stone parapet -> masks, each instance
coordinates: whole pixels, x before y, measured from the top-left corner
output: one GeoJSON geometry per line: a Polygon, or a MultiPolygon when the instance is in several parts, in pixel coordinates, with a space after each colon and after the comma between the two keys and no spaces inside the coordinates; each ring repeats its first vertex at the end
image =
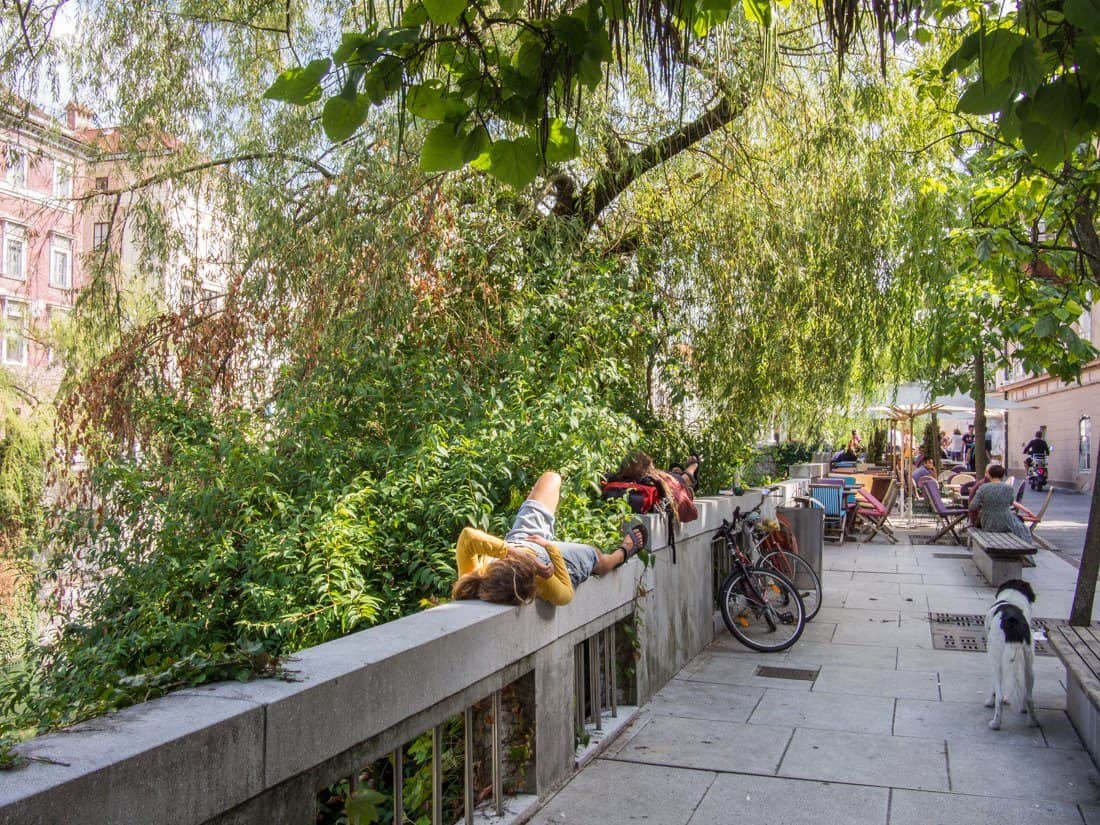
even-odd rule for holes
{"type": "Polygon", "coordinates": [[[507,607],[475,602],[450,603],[298,652],[285,662],[291,678],[215,684],[181,691],[19,745],[19,753],[31,760],[25,768],[0,773],[0,825],[83,823],[312,823],[317,792],[527,674],[534,673],[536,791],[544,799],[573,772],[574,646],[633,615],[638,636],[637,663],[630,691],[640,705],[714,638],[711,535],[736,506],[748,509],[761,499],[758,491],[742,497],[698,498],[700,519],[677,527],[676,560],[668,550],[666,519],[647,515],[655,561],[647,570],[638,559],[607,576],[583,583],[571,604],[558,609],[540,601],[531,606],[507,607]]]}

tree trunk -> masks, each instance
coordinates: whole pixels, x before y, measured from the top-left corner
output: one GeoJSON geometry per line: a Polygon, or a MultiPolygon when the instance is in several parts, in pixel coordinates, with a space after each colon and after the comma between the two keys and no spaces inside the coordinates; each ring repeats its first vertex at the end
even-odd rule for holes
{"type": "Polygon", "coordinates": [[[1096,468],[1100,467],[1100,449],[1098,449],[1097,462],[1094,466],[1094,477],[1089,518],[1074,597],[1069,620],[1072,625],[1081,626],[1088,626],[1091,620],[1098,574],[1100,576],[1100,479],[1096,478],[1096,468]]]}
{"type": "Polygon", "coordinates": [[[974,443],[975,467],[975,474],[979,477],[984,476],[988,461],[988,457],[985,446],[986,442],[986,386],[984,356],[984,352],[980,347],[975,354],[973,397],[975,405],[975,439],[974,443]]]}

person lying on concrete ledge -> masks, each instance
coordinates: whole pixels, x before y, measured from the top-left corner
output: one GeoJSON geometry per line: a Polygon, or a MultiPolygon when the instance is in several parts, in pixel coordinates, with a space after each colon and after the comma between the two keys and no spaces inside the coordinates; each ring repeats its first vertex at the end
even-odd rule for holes
{"type": "Polygon", "coordinates": [[[589,544],[557,541],[554,536],[555,516],[560,496],[561,478],[556,472],[547,472],[540,477],[521,506],[508,533],[503,540],[472,527],[463,529],[456,547],[458,578],[452,590],[452,599],[479,599],[493,603],[517,605],[530,603],[536,596],[554,605],[566,605],[572,600],[575,587],[593,574],[602,576],[620,566],[644,547],[647,540],[647,529],[641,524],[632,526],[617,549],[606,554],[589,544]]]}

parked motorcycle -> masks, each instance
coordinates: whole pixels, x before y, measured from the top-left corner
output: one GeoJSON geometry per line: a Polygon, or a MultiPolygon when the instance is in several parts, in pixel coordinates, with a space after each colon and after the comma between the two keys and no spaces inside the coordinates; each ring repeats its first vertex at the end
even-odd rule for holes
{"type": "Polygon", "coordinates": [[[1032,490],[1041,492],[1048,482],[1048,459],[1046,455],[1038,454],[1031,457],[1028,462],[1027,471],[1027,480],[1032,490]]]}

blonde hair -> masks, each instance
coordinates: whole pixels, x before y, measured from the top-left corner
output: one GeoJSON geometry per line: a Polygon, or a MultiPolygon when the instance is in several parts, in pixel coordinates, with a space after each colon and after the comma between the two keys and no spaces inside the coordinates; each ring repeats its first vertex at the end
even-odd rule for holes
{"type": "Polygon", "coordinates": [[[493,561],[481,568],[460,577],[452,587],[452,598],[456,600],[477,599],[499,604],[518,605],[530,603],[535,598],[536,580],[538,565],[534,555],[524,555],[519,557],[511,556],[493,561]]]}

